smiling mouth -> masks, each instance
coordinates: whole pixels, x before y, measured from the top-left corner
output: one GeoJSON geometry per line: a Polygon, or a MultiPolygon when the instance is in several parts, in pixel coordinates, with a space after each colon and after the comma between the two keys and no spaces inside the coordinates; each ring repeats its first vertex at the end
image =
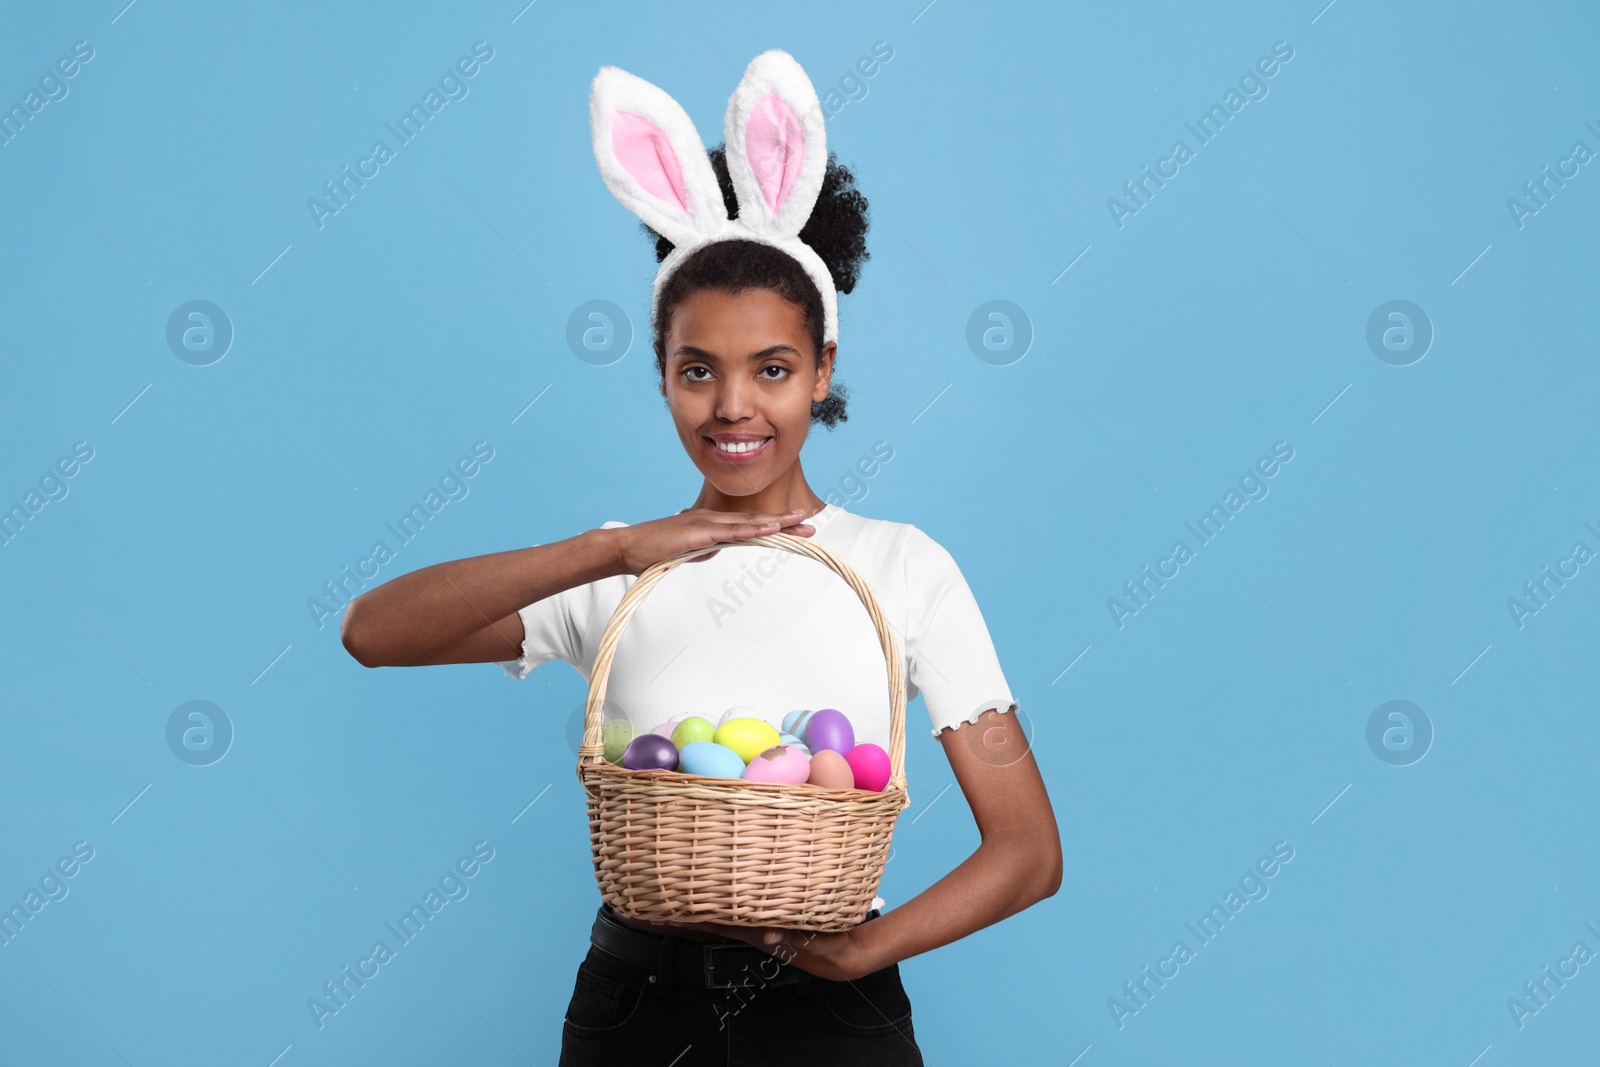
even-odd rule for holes
{"type": "Polygon", "coordinates": [[[764,454],[768,449],[773,438],[769,436],[758,442],[741,442],[725,447],[709,437],[705,439],[711,451],[722,460],[735,463],[750,462],[764,454]]]}

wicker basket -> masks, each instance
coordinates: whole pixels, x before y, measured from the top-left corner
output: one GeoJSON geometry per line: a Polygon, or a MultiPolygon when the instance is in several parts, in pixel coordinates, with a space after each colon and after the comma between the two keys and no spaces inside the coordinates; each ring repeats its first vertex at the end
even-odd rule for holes
{"type": "Polygon", "coordinates": [[[699,921],[817,931],[847,930],[865,919],[881,878],[897,816],[909,803],[903,766],[905,691],[902,663],[895,637],[871,589],[847,563],[808,538],[780,533],[719,543],[717,549],[743,545],[776,547],[812,558],[837,572],[861,598],[876,628],[886,661],[890,696],[890,779],[882,792],[760,782],[659,770],[633,771],[604,761],[602,739],[602,712],[613,653],[633,613],[652,587],[673,568],[708,551],[705,547],[663,560],[646,569],[623,597],[602,635],[591,676],[577,774],[586,793],[593,861],[603,901],[623,916],[656,921],[699,921]]]}

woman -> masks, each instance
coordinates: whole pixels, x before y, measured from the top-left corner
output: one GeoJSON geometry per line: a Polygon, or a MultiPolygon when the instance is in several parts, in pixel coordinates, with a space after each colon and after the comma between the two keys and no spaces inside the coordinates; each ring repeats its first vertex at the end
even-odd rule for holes
{"type": "Polygon", "coordinates": [[[974,854],[920,895],[847,931],[820,933],[699,923],[650,923],[599,908],[564,1020],[561,1064],[921,1064],[897,962],[952,942],[1052,895],[1060,885],[1062,860],[1053,812],[977,605],[950,554],[914,526],[853,515],[810,489],[799,456],[811,424],[843,421],[847,394],[833,382],[837,329],[835,291],[851,292],[866,254],[866,205],[849,170],[822,155],[820,132],[797,122],[816,98],[798,65],[780,51],[753,61],[729,109],[730,144],[706,153],[679,108],[652,86],[612,68],[602,70],[593,99],[596,151],[608,184],[646,223],[662,265],[652,305],[653,344],[660,381],[680,442],[705,480],[692,507],[633,526],[613,521],[565,540],[430,566],[371,589],[351,603],[342,622],[344,646],[365,666],[494,662],[519,679],[540,663],[561,657],[589,677],[600,635],[633,579],[659,560],[706,548],[655,586],[621,635],[608,679],[608,703],[644,731],[691,706],[716,713],[737,702],[777,720],[785,708],[830,706],[847,709],[861,739],[888,745],[886,671],[876,633],[856,596],[829,568],[783,551],[719,544],[777,532],[816,538],[866,579],[897,631],[910,699],[923,694],[934,729],[983,836],[974,854]],[[681,218],[642,200],[658,194],[689,214],[717,193],[728,216],[685,230],[681,218]],[[791,231],[730,229],[723,224],[758,210],[757,197],[791,231]],[[609,89],[632,110],[606,118],[609,89]]]}

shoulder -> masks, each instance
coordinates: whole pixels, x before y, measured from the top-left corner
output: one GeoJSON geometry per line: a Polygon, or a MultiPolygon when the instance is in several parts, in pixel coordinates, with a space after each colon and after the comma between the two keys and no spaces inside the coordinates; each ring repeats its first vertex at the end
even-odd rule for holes
{"type": "Polygon", "coordinates": [[[843,534],[859,548],[871,554],[891,559],[900,566],[910,583],[927,582],[959,570],[951,553],[937,540],[919,527],[910,523],[840,512],[835,518],[843,534]]]}

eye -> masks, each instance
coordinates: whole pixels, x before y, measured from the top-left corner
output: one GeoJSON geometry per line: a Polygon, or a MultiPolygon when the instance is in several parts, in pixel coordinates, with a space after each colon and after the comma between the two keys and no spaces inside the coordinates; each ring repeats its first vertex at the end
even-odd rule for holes
{"type": "Polygon", "coordinates": [[[690,377],[691,372],[696,371],[706,371],[709,375],[709,369],[700,365],[694,365],[683,369],[682,376],[687,380],[693,382],[702,382],[707,380],[706,378],[696,377],[690,377]]]}
{"type": "Polygon", "coordinates": [[[765,371],[777,370],[782,372],[781,376],[768,378],[769,381],[780,381],[791,373],[788,368],[780,364],[772,364],[762,369],[764,374],[765,371]]]}

